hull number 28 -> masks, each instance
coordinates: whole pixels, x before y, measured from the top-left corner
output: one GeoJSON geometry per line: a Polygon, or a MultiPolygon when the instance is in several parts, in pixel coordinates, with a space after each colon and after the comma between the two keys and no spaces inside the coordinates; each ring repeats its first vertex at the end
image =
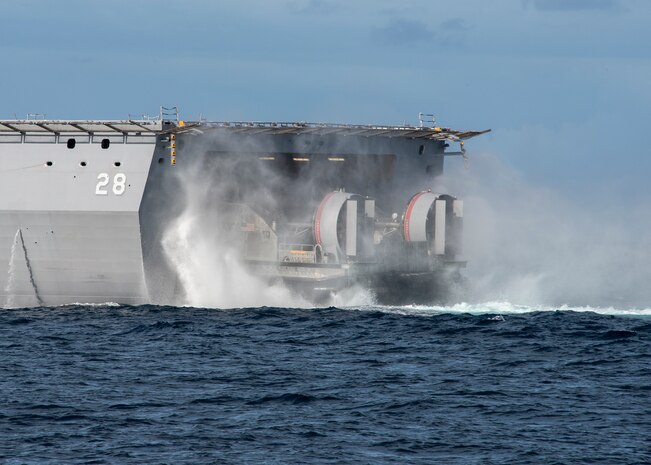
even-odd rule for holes
{"type": "Polygon", "coordinates": [[[95,195],[108,195],[109,191],[109,185],[111,185],[111,190],[114,195],[121,195],[125,192],[126,184],[126,175],[123,173],[118,173],[113,176],[112,185],[111,184],[111,179],[109,173],[100,173],[97,177],[98,183],[97,181],[95,195]]]}

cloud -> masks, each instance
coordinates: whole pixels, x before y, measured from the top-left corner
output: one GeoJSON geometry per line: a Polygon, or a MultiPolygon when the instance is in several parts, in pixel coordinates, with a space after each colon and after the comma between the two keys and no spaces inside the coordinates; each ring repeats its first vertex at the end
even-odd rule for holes
{"type": "Polygon", "coordinates": [[[617,0],[522,0],[526,7],[527,6],[532,5],[534,9],[542,11],[573,11],[596,10],[611,10],[620,6],[617,0]]]}
{"type": "Polygon", "coordinates": [[[342,8],[337,3],[326,0],[310,0],[306,2],[302,2],[292,1],[287,4],[288,6],[293,12],[306,15],[330,15],[340,10],[342,8]]]}
{"type": "Polygon", "coordinates": [[[462,18],[452,18],[442,22],[440,26],[441,30],[454,31],[464,31],[468,29],[468,26],[466,20],[462,18]]]}
{"type": "Polygon", "coordinates": [[[441,46],[444,46],[448,48],[462,48],[466,41],[466,37],[468,32],[471,28],[468,23],[464,18],[456,17],[441,22],[437,29],[440,33],[438,40],[441,46]]]}
{"type": "Polygon", "coordinates": [[[392,19],[383,26],[375,30],[375,34],[383,43],[394,45],[408,45],[424,42],[428,42],[434,40],[436,34],[423,22],[418,20],[404,19],[392,19]]]}

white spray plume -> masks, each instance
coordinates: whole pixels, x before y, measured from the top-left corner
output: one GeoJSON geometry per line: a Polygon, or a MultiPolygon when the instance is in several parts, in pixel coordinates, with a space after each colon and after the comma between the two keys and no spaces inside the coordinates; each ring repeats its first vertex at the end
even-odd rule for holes
{"type": "Polygon", "coordinates": [[[595,195],[593,204],[586,203],[566,192],[562,193],[527,183],[522,175],[504,164],[494,155],[474,155],[468,171],[452,163],[439,186],[465,200],[464,255],[469,262],[466,272],[472,292],[466,298],[472,302],[505,301],[527,305],[616,306],[622,308],[629,306],[644,308],[651,302],[651,250],[648,232],[651,220],[648,215],[639,214],[649,210],[643,205],[631,205],[627,199],[595,195]]]}
{"type": "Polygon", "coordinates": [[[240,251],[236,248],[227,246],[228,242],[219,237],[219,233],[213,233],[202,225],[200,218],[195,212],[186,211],[170,225],[163,239],[163,246],[169,260],[174,264],[184,289],[188,305],[199,307],[234,308],[267,306],[303,307],[308,304],[281,285],[272,285],[250,273],[241,260],[240,251]]]}
{"type": "MultiPolygon", "coordinates": [[[[162,239],[163,250],[170,265],[176,272],[185,296],[179,303],[199,307],[222,308],[234,308],[268,306],[277,307],[311,307],[311,303],[286,287],[277,279],[266,279],[253,274],[243,259],[241,222],[232,216],[234,203],[244,203],[253,208],[273,209],[278,200],[267,190],[269,186],[286,186],[288,181],[272,170],[259,163],[254,165],[256,171],[246,173],[238,163],[239,159],[209,152],[214,141],[209,137],[199,139],[185,148],[185,158],[175,171],[179,191],[174,197],[175,201],[181,202],[180,214],[168,223],[162,239]],[[265,183],[257,182],[258,178],[263,178],[265,183]]],[[[375,302],[372,293],[357,286],[331,297],[329,301],[319,303],[320,306],[335,305],[340,306],[369,305],[375,302]]],[[[314,186],[307,180],[292,184],[295,199],[310,198],[309,192],[314,186]]],[[[272,147],[254,145],[251,140],[242,152],[263,153],[272,147]]]]}

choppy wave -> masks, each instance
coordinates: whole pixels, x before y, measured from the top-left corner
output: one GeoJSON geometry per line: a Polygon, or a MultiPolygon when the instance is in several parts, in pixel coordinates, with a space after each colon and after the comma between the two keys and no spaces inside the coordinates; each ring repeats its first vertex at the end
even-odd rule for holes
{"type": "Polygon", "coordinates": [[[319,308],[251,308],[226,310],[155,306],[67,306],[63,312],[49,307],[0,311],[0,391],[4,395],[0,411],[0,463],[332,463],[394,463],[427,464],[651,463],[645,440],[651,427],[649,393],[651,389],[651,321],[645,317],[650,311],[611,308],[523,306],[505,302],[443,306],[319,308]]]}

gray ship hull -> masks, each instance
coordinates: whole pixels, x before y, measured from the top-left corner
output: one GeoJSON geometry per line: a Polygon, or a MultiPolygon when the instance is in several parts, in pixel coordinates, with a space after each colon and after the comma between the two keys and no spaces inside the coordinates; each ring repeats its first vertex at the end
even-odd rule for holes
{"type": "Polygon", "coordinates": [[[68,138],[77,138],[75,149],[69,149],[64,141],[58,143],[44,135],[17,142],[0,142],[0,183],[3,193],[0,210],[0,288],[5,306],[59,305],[74,302],[102,302],[117,301],[129,304],[144,303],[150,301],[144,273],[139,212],[155,147],[155,136],[143,138],[133,143],[111,143],[108,149],[101,149],[101,141],[90,142],[90,138],[71,134],[68,138]],[[119,185],[114,187],[116,176],[119,185]],[[124,176],[124,190],[121,184],[124,176]]]}
{"type": "MultiPolygon", "coordinates": [[[[358,191],[377,200],[388,211],[399,211],[410,198],[395,192],[411,193],[428,187],[434,177],[442,172],[447,138],[381,137],[382,128],[367,128],[371,135],[337,126],[311,129],[303,125],[289,126],[289,130],[271,126],[236,126],[200,123],[185,125],[165,121],[75,122],[0,121],[0,263],[0,300],[5,307],[115,302],[135,305],[149,303],[177,304],[187,302],[180,275],[166,255],[163,244],[166,226],[182,214],[189,196],[189,187],[201,182],[207,186],[204,200],[207,215],[220,210],[211,206],[220,202],[248,204],[258,223],[250,222],[239,229],[249,210],[239,212],[236,241],[249,243],[243,262],[268,261],[262,276],[273,270],[269,279],[283,279],[277,271],[287,267],[287,256],[280,256],[282,245],[275,218],[264,214],[270,206],[264,198],[270,195],[286,206],[281,220],[290,224],[292,214],[308,222],[314,220],[312,210],[324,193],[341,188],[358,191]],[[233,192],[216,188],[228,184],[224,177],[244,176],[233,192]],[[277,238],[273,246],[255,249],[254,238],[277,238]],[[253,202],[247,193],[264,184],[266,191],[253,202]],[[307,190],[300,179],[320,179],[307,190]],[[272,183],[267,173],[280,173],[282,177],[272,183]],[[273,170],[257,168],[260,162],[273,164],[273,170]],[[334,171],[330,166],[343,166],[344,159],[348,169],[334,171]],[[266,172],[264,181],[255,177],[266,172]],[[335,128],[347,130],[342,136],[335,128]]],[[[348,263],[361,260],[349,254],[338,260],[338,270],[349,269],[348,263]]],[[[314,234],[302,245],[314,243],[314,234]]],[[[313,256],[314,267],[321,266],[313,256]]],[[[428,271],[437,272],[430,264],[428,271]]]]}

